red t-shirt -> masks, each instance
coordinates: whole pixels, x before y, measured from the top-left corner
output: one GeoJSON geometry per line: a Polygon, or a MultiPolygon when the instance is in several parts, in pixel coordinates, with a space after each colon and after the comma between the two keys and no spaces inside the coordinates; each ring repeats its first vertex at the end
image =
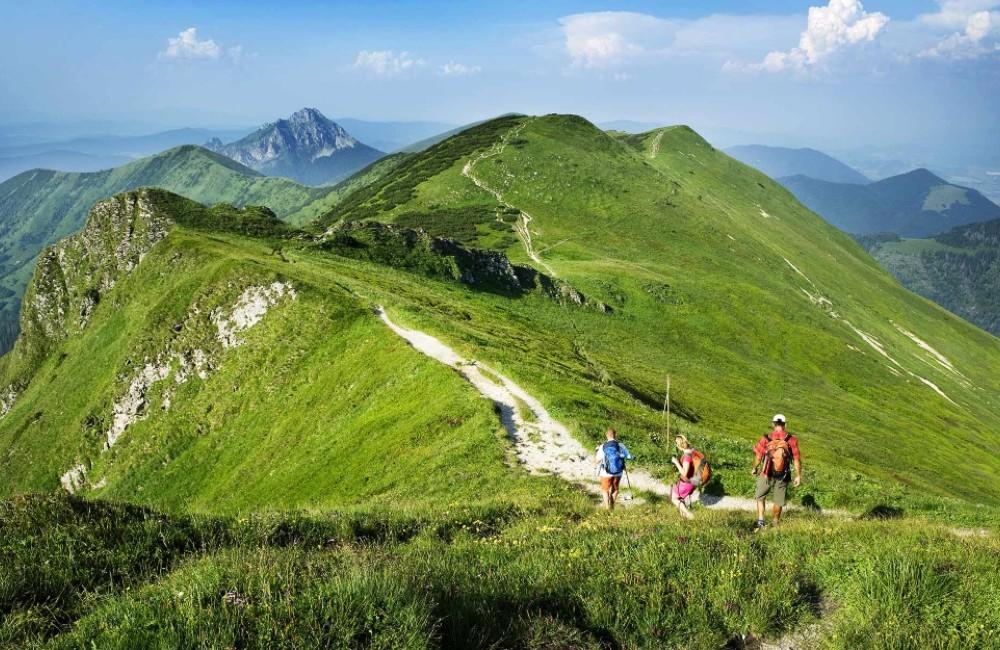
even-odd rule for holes
{"type": "MultiPolygon", "coordinates": [[[[798,445],[797,437],[786,431],[775,431],[770,434],[770,438],[779,440],[783,439],[787,440],[792,453],[794,461],[800,462],[800,453],[798,445]]],[[[765,457],[768,440],[768,436],[762,436],[754,447],[754,453],[759,461],[765,457]]],[[[766,474],[768,470],[766,461],[762,471],[766,474]]]]}

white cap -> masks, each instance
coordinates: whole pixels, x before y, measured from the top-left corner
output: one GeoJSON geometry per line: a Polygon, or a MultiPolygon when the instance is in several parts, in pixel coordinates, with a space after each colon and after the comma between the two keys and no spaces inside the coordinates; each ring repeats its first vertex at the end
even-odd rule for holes
{"type": "Polygon", "coordinates": [[[774,423],[779,423],[784,424],[786,423],[786,419],[784,415],[780,414],[776,414],[772,419],[773,424],[774,423]]]}

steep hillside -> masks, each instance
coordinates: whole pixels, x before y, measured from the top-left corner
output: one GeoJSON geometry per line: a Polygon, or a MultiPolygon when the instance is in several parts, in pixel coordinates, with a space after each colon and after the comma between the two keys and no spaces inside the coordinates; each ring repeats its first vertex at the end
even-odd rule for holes
{"type": "Polygon", "coordinates": [[[975,190],[948,183],[925,169],[919,169],[863,186],[843,183],[832,183],[802,176],[794,176],[779,179],[802,203],[844,231],[855,234],[871,234],[883,232],[892,232],[909,237],[925,237],[940,233],[957,226],[1000,218],[1000,207],[975,190]]]}
{"type": "MultiPolygon", "coordinates": [[[[470,129],[404,162],[391,176],[344,200],[326,219],[327,223],[375,218],[407,225],[415,223],[473,244],[501,249],[513,258],[568,281],[582,293],[614,307],[613,317],[578,314],[537,325],[535,331],[568,343],[563,355],[586,364],[586,380],[610,387],[652,410],[661,405],[665,374],[682,375],[676,397],[692,422],[737,437],[750,437],[761,412],[780,407],[797,413],[810,433],[814,451],[830,463],[854,464],[876,454],[886,426],[885,405],[892,403],[893,443],[905,460],[874,472],[929,484],[935,463],[921,459],[923,446],[951,421],[971,435],[966,451],[955,456],[995,465],[996,455],[983,451],[995,442],[996,406],[991,399],[998,385],[982,361],[999,350],[998,341],[904,290],[848,237],[824,223],[771,180],[715,150],[687,128],[674,127],[617,141],[577,117],[550,116],[535,118],[508,117],[470,129]]],[[[575,381],[556,380],[544,363],[513,351],[509,336],[481,332],[474,322],[454,320],[443,311],[421,308],[418,321],[454,340],[474,340],[481,355],[513,364],[519,377],[532,377],[562,412],[578,417],[576,430],[598,427],[602,418],[582,415],[575,381]]]]}
{"type": "Polygon", "coordinates": [[[256,131],[236,141],[226,144],[217,138],[211,140],[205,145],[210,149],[269,176],[284,176],[308,185],[322,185],[336,183],[385,155],[380,151],[358,141],[339,125],[312,108],[305,108],[292,114],[289,118],[266,124],[256,131]]]}
{"type": "MultiPolygon", "coordinates": [[[[432,146],[441,142],[468,129],[492,120],[480,120],[446,130],[442,130],[425,138],[407,143],[400,151],[407,153],[417,153],[425,150],[432,146]]],[[[497,119],[514,115],[519,115],[511,113],[502,115],[492,119],[497,119]]]]}
{"type": "Polygon", "coordinates": [[[265,177],[225,157],[194,146],[183,146],[114,169],[91,173],[65,173],[42,170],[26,172],[0,184],[0,333],[0,351],[6,351],[13,342],[21,296],[31,275],[35,257],[45,246],[78,230],[94,202],[118,192],[144,186],[158,186],[207,203],[226,202],[238,205],[267,205],[279,215],[295,223],[302,223],[319,215],[306,207],[329,194],[331,190],[307,188],[286,179],[265,177]]]}
{"type": "MultiPolygon", "coordinates": [[[[266,209],[207,208],[161,190],[139,190],[97,203],[83,231],[43,252],[22,313],[22,332],[13,351],[0,361],[4,390],[0,436],[0,454],[6,469],[21,465],[23,472],[5,472],[0,491],[11,493],[59,484],[78,490],[92,485],[96,494],[196,509],[347,504],[366,498],[425,500],[442,496],[456,484],[486,494],[502,485],[514,491],[528,478],[508,477],[505,446],[490,405],[476,398],[446,369],[415,354],[374,317],[367,303],[354,294],[340,270],[348,260],[317,251],[318,259],[292,257],[294,243],[284,225],[266,209]],[[454,465],[447,476],[429,485],[408,478],[454,465]],[[344,474],[358,478],[344,485],[344,474]]],[[[397,276],[383,271],[374,280],[398,285],[397,276]]],[[[368,265],[350,261],[351,273],[369,274],[368,265]]]]}
{"type": "Polygon", "coordinates": [[[849,238],[811,213],[772,180],[717,151],[685,126],[616,139],[578,117],[553,115],[489,121],[408,158],[344,198],[311,233],[293,230],[265,208],[206,207],[159,189],[133,191],[96,203],[83,231],[43,252],[24,303],[22,336],[0,363],[0,518],[0,629],[0,643],[62,647],[98,646],[383,647],[748,647],[770,638],[784,646],[885,647],[995,646],[1000,413],[999,340],[903,289],[849,238]],[[789,415],[803,447],[806,474],[781,529],[751,533],[751,515],[706,507],[750,493],[749,446],[778,409],[789,415]],[[672,377],[673,425],[709,455],[716,473],[691,526],[648,486],[672,476],[670,439],[661,412],[666,376],[672,377]],[[635,454],[625,512],[594,512],[588,452],[612,423],[635,454]],[[24,495],[63,487],[75,497],[24,495]],[[593,570],[611,555],[622,560],[613,570],[593,570]],[[589,470],[566,480],[565,465],[589,470]]]}
{"type": "Polygon", "coordinates": [[[759,145],[740,145],[725,149],[725,153],[773,178],[780,178],[799,175],[830,182],[866,185],[871,181],[859,172],[840,161],[822,152],[808,148],[790,148],[759,145]]]}
{"type": "Polygon", "coordinates": [[[894,235],[876,235],[858,238],[860,243],[907,288],[930,299],[956,314],[1000,337],[1000,219],[988,222],[962,226],[930,239],[904,239],[894,235]]]}
{"type": "MultiPolygon", "coordinates": [[[[351,194],[324,220],[331,229],[314,244],[297,238],[258,242],[177,227],[143,257],[143,262],[94,306],[85,288],[58,311],[73,324],[52,331],[75,332],[85,311],[88,325],[44,354],[41,371],[20,374],[19,352],[10,357],[8,382],[17,398],[1,429],[14,467],[7,489],[47,486],[78,463],[86,466],[95,485],[108,473],[106,494],[132,495],[142,484],[153,501],[209,507],[349,499],[307,482],[280,488],[244,455],[251,448],[288,468],[274,476],[311,476],[331,462],[327,455],[301,456],[320,434],[339,441],[371,426],[386,426],[375,385],[365,384],[366,405],[357,420],[314,410],[319,390],[332,410],[359,396],[347,379],[363,367],[401,377],[381,355],[402,345],[368,309],[383,303],[395,322],[436,335],[470,358],[480,359],[520,384],[586,445],[594,443],[603,427],[616,422],[654,474],[669,467],[660,418],[665,376],[674,378],[673,404],[682,427],[719,457],[725,488],[737,494],[749,487],[744,446],[775,411],[789,412],[808,449],[811,496],[823,503],[854,503],[893,494],[945,494],[992,503],[1000,492],[996,449],[999,342],[991,336],[900,288],[856,243],[809,212],[769,179],[716,151],[686,127],[675,127],[618,141],[577,117],[502,118],[476,127],[401,162],[392,173],[351,194]],[[462,288],[481,274],[426,259],[431,248],[412,248],[424,235],[352,234],[353,222],[373,218],[393,222],[398,229],[422,223],[433,237],[453,234],[463,246],[504,251],[514,264],[531,266],[566,290],[528,292],[462,288]],[[271,302],[264,290],[276,283],[298,287],[287,317],[264,321],[262,346],[229,351],[214,336],[209,312],[225,313],[253,286],[247,300],[271,302]],[[165,414],[157,390],[139,405],[150,418],[136,422],[109,456],[98,452],[130,398],[132,382],[161,376],[199,358],[201,349],[222,374],[179,386],[165,414]],[[222,492],[217,477],[246,473],[259,488],[222,492]],[[308,308],[312,287],[349,302],[308,308]],[[204,478],[169,488],[164,467],[204,478]],[[328,348],[355,366],[343,367],[309,351],[328,348]],[[377,346],[357,357],[343,352],[363,339],[377,346]],[[355,314],[331,329],[320,313],[355,314]],[[929,456],[924,450],[948,430],[948,444],[929,456]],[[168,462],[153,439],[176,442],[168,462]],[[303,440],[274,457],[278,440],[303,440]],[[894,448],[893,463],[881,461],[888,436],[894,448]],[[216,446],[224,458],[203,454],[202,445],[216,446]],[[262,367],[288,369],[261,376],[250,371],[262,367]],[[244,432],[232,445],[223,441],[235,429],[244,432]],[[266,398],[273,406],[247,407],[266,398]]],[[[412,360],[454,391],[480,404],[459,377],[419,355],[412,360]]],[[[397,385],[392,419],[400,434],[413,428],[404,385],[397,385]]],[[[372,478],[365,494],[414,489],[406,480],[389,484],[372,478]]],[[[453,418],[447,401],[420,409],[421,417],[453,418]]],[[[477,425],[496,435],[498,425],[484,406],[477,425]]],[[[378,462],[376,448],[357,462],[378,462]]]]}

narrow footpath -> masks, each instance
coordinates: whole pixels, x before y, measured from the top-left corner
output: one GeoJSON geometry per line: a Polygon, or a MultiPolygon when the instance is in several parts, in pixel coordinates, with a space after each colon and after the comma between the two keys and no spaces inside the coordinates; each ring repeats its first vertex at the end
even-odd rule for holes
{"type": "MultiPolygon", "coordinates": [[[[437,338],[420,331],[405,328],[393,322],[380,305],[375,312],[388,327],[418,351],[456,370],[486,398],[492,401],[499,411],[502,423],[514,447],[518,459],[528,471],[537,474],[552,474],[583,487],[592,493],[599,494],[600,490],[593,460],[595,451],[587,449],[571,435],[567,427],[553,418],[540,401],[501,373],[480,362],[467,360],[437,338]],[[522,413],[522,408],[527,409],[528,414],[522,413]]],[[[637,491],[655,494],[667,498],[669,494],[668,485],[641,469],[634,466],[627,472],[632,487],[637,491]]],[[[741,497],[702,495],[700,502],[707,507],[715,509],[755,511],[755,500],[741,497]]],[[[629,505],[631,501],[623,500],[621,505],[629,505]]]]}

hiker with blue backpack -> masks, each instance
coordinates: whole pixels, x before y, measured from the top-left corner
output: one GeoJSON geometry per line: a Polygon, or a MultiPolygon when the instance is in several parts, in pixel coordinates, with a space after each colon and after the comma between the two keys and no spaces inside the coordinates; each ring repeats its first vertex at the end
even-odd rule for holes
{"type": "Polygon", "coordinates": [[[604,506],[609,510],[613,510],[619,491],[619,487],[622,475],[625,471],[625,460],[633,460],[632,456],[625,446],[616,439],[617,435],[613,428],[608,428],[606,432],[606,441],[597,447],[595,455],[595,463],[598,467],[598,472],[601,482],[601,488],[604,506]]]}

